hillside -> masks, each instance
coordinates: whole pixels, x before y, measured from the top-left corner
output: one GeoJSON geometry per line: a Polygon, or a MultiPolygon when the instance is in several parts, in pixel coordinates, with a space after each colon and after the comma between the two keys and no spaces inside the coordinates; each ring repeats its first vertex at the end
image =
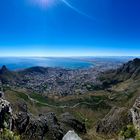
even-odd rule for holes
{"type": "Polygon", "coordinates": [[[121,67],[116,70],[112,70],[102,73],[99,78],[100,80],[101,82],[102,80],[102,84],[106,84],[111,85],[109,84],[114,84],[126,81],[131,79],[132,80],[139,80],[140,78],[140,59],[137,58],[132,61],[128,61],[130,62],[126,63],[121,67]]]}
{"type": "MultiPolygon", "coordinates": [[[[115,70],[111,70],[103,72],[97,75],[94,86],[99,88],[93,88],[92,90],[88,90],[85,94],[75,94],[67,96],[52,96],[35,92],[17,87],[14,84],[14,88],[10,84],[8,86],[2,82],[2,87],[4,91],[4,95],[7,100],[11,103],[14,117],[16,113],[16,118],[15,122],[22,122],[21,118],[25,117],[30,120],[26,125],[28,131],[23,131],[24,124],[20,126],[20,125],[14,124],[15,128],[16,129],[12,130],[17,132],[21,135],[21,139],[31,139],[28,137],[32,135],[38,140],[47,137],[51,140],[56,140],[56,138],[50,136],[55,135],[61,140],[64,135],[70,130],[74,130],[83,140],[102,140],[116,138],[121,137],[122,140],[128,138],[132,137],[136,139],[139,137],[139,107],[140,85],[140,59],[135,59],[132,61],[130,61],[119,68],[115,70]],[[43,131],[43,134],[39,132],[41,128],[47,128],[48,131],[43,131]],[[37,124],[36,128],[34,132],[29,130],[33,127],[37,124]],[[66,116],[66,121],[61,118],[65,118],[66,116]],[[22,131],[18,130],[22,129],[22,131]],[[39,137],[41,134],[41,138],[39,137]]],[[[42,75],[48,73],[57,73],[59,76],[70,71],[68,70],[63,71],[60,69],[54,70],[50,68],[45,68],[35,67],[22,71],[16,72],[16,74],[4,68],[6,72],[2,73],[2,75],[6,75],[3,73],[8,73],[8,78],[10,74],[15,76],[11,79],[15,82],[15,81],[28,73],[36,74],[40,73],[42,75]]],[[[10,81],[11,75],[8,80],[10,81]]]]}

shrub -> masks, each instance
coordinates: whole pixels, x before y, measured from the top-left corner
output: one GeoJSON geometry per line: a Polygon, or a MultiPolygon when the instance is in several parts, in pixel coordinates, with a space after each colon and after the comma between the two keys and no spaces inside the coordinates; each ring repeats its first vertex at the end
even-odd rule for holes
{"type": "Polygon", "coordinates": [[[133,125],[127,125],[127,126],[123,128],[123,129],[120,133],[121,136],[125,138],[123,139],[134,138],[135,138],[136,134],[136,131],[133,125]]]}
{"type": "Polygon", "coordinates": [[[11,131],[8,129],[3,129],[5,130],[1,131],[0,140],[20,140],[20,136],[15,134],[15,133],[11,131]]]}

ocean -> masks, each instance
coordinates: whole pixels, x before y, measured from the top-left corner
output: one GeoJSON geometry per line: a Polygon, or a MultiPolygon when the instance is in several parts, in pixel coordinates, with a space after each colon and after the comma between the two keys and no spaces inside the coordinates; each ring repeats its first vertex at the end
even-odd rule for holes
{"type": "Polygon", "coordinates": [[[70,69],[82,69],[89,68],[93,66],[93,63],[88,62],[83,60],[71,58],[54,58],[38,57],[25,57],[27,58],[23,57],[1,57],[0,60],[0,67],[2,67],[4,65],[11,70],[16,70],[25,69],[31,67],[37,66],[48,67],[56,67],[70,69]]]}

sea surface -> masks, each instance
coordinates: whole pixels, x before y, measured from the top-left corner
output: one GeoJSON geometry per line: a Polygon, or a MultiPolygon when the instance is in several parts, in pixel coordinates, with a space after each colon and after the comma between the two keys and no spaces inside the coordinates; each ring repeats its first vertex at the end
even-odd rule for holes
{"type": "Polygon", "coordinates": [[[89,68],[94,66],[94,64],[90,62],[87,62],[83,60],[71,58],[53,58],[37,57],[31,57],[27,58],[26,56],[26,58],[22,57],[1,57],[0,60],[0,67],[3,67],[1,66],[6,65],[6,67],[12,70],[16,70],[25,69],[31,67],[37,66],[50,67],[56,67],[70,69],[82,69],[89,68]]]}

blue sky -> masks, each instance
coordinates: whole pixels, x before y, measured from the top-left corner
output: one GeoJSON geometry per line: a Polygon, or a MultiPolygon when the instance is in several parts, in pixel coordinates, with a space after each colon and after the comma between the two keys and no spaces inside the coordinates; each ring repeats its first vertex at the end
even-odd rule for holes
{"type": "Polygon", "coordinates": [[[111,56],[116,55],[126,56],[139,55],[140,53],[140,0],[73,0],[33,0],[13,0],[4,0],[0,2],[0,56],[90,56],[107,55],[111,56]]]}

